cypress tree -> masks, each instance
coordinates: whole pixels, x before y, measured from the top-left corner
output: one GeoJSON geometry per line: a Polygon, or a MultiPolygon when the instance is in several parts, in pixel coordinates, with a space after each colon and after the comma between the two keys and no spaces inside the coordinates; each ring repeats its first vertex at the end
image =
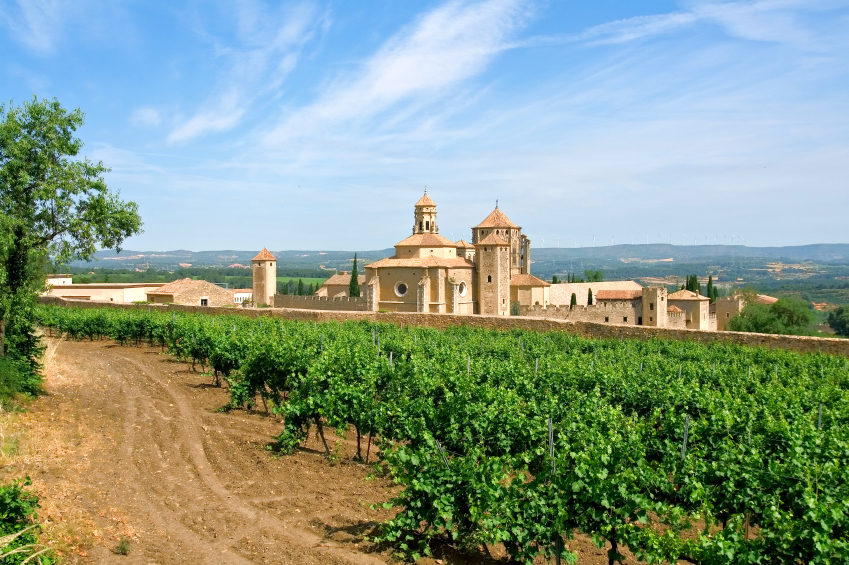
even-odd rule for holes
{"type": "Polygon", "coordinates": [[[591,289],[588,289],[588,305],[592,305],[593,303],[593,294],[591,289]]]}
{"type": "Polygon", "coordinates": [[[360,289],[358,281],[358,276],[357,257],[356,253],[355,253],[349,285],[349,297],[360,297],[360,289]]]}
{"type": "Polygon", "coordinates": [[[300,295],[304,295],[305,293],[305,286],[302,280],[303,279],[299,279],[297,286],[297,294],[300,295]]]}
{"type": "Polygon", "coordinates": [[[555,274],[552,278],[552,284],[557,284],[560,282],[555,274]]]}
{"type": "Polygon", "coordinates": [[[710,301],[712,304],[715,300],[714,295],[714,287],[713,282],[712,275],[709,275],[708,283],[707,284],[706,295],[711,299],[710,301]]]}
{"type": "Polygon", "coordinates": [[[570,309],[575,307],[577,304],[577,298],[575,293],[573,292],[571,296],[570,307],[570,309]]]}

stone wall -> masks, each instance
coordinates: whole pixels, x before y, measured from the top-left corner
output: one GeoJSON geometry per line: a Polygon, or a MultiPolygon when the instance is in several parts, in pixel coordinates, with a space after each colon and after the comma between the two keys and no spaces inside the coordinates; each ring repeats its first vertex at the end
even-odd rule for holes
{"type": "Polygon", "coordinates": [[[572,309],[568,306],[551,305],[547,307],[539,306],[520,306],[520,312],[522,316],[547,318],[577,322],[578,321],[631,326],[636,325],[642,309],[640,299],[629,303],[622,301],[612,301],[606,306],[597,305],[583,306],[576,306],[572,309]],[[623,319],[627,318],[627,322],[623,319]]]}
{"type": "Polygon", "coordinates": [[[335,297],[308,295],[309,296],[295,295],[284,295],[276,294],[274,297],[274,308],[285,308],[319,310],[340,311],[368,311],[368,303],[367,298],[363,296],[356,298],[346,297],[335,297]]]}
{"type": "Polygon", "coordinates": [[[708,344],[717,342],[782,349],[803,353],[819,352],[849,357],[849,339],[712,331],[645,327],[522,316],[500,316],[406,313],[387,313],[356,311],[311,310],[279,308],[243,308],[119,304],[107,302],[69,300],[53,297],[39,297],[40,303],[89,308],[103,308],[172,311],[218,315],[232,314],[253,317],[273,317],[292,320],[321,322],[328,321],[369,320],[375,322],[428,327],[442,329],[453,326],[465,326],[485,329],[508,330],[518,328],[533,331],[563,331],[591,338],[608,339],[633,339],[648,340],[653,338],[695,341],[708,344]]]}

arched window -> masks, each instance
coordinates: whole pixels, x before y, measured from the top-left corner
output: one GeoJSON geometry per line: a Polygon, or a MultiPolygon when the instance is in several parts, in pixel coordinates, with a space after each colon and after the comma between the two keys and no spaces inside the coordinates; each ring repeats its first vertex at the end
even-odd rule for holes
{"type": "Polygon", "coordinates": [[[490,274],[488,277],[488,282],[491,283],[492,281],[492,277],[490,274]]]}
{"type": "Polygon", "coordinates": [[[428,230],[430,229],[429,222],[430,221],[426,221],[425,224],[425,229],[428,230]]]}

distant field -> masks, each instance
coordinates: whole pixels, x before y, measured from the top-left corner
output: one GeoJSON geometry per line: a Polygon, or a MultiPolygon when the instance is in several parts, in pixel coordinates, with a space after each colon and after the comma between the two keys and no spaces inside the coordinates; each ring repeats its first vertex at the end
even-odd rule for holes
{"type": "Polygon", "coordinates": [[[305,277],[301,278],[295,277],[277,277],[277,281],[285,283],[289,281],[293,281],[297,284],[298,280],[302,280],[305,285],[314,284],[321,285],[328,278],[311,278],[305,277]]]}

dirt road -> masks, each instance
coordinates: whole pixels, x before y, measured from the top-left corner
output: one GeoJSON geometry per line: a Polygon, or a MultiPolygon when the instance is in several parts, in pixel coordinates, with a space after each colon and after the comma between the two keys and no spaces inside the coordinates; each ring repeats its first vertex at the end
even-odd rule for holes
{"type": "MultiPolygon", "coordinates": [[[[228,401],[226,390],[211,386],[211,378],[191,371],[189,367],[150,347],[120,347],[110,342],[72,342],[50,339],[45,361],[47,395],[36,400],[21,417],[31,444],[2,471],[2,480],[29,474],[42,498],[41,518],[48,521],[48,534],[55,546],[70,563],[161,564],[216,563],[240,565],[268,563],[381,565],[392,562],[388,551],[380,552],[362,538],[380,521],[392,516],[391,510],[372,510],[368,505],[388,500],[396,487],[386,478],[366,480],[373,468],[352,462],[353,442],[339,442],[339,460],[334,464],[325,459],[319,442],[312,434],[305,447],[292,455],[277,457],[265,448],[282,426],[273,416],[242,411],[218,412],[228,401]],[[112,552],[122,535],[131,539],[128,556],[112,552]]],[[[603,552],[584,539],[569,541],[569,548],[579,550],[579,563],[601,563],[603,552]]],[[[451,552],[419,564],[493,563],[488,558],[464,556],[451,552]]],[[[496,557],[503,557],[503,551],[493,547],[496,557]]]]}

